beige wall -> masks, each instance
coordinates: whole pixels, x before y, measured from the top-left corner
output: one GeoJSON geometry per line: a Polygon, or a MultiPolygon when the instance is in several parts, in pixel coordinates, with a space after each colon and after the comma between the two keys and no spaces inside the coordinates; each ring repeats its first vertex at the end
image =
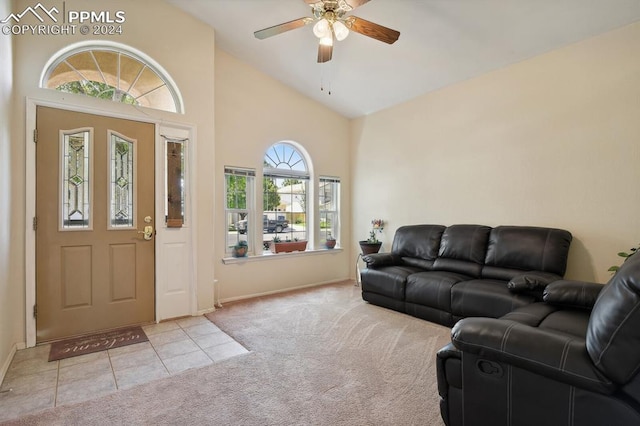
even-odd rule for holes
{"type": "MultiPolygon", "coordinates": [[[[224,208],[224,166],[249,167],[261,172],[264,154],[269,146],[281,140],[291,140],[301,144],[310,156],[315,175],[338,176],[342,178],[342,242],[349,249],[350,185],[349,160],[349,121],[335,113],[248,66],[223,51],[217,50],[215,64],[216,102],[216,198],[215,235],[224,236],[225,219],[222,213],[224,208]]],[[[219,282],[219,295],[221,301],[348,278],[351,261],[349,250],[321,254],[273,259],[225,265],[220,264],[225,250],[225,241],[218,237],[214,242],[216,253],[216,277],[219,282]]]]}
{"type": "Polygon", "coordinates": [[[410,102],[354,121],[352,127],[354,241],[366,235],[370,219],[379,217],[389,221],[383,235],[387,251],[397,226],[416,223],[462,223],[532,225],[566,228],[574,234],[567,277],[606,282],[609,278],[608,267],[619,262],[615,254],[640,242],[640,192],[634,186],[640,179],[640,36],[640,23],[569,46],[418,98],[410,102]]]}
{"type": "MultiPolygon", "coordinates": [[[[13,120],[12,109],[12,77],[13,55],[12,40],[10,36],[0,35],[0,299],[1,303],[0,310],[0,379],[6,366],[5,362],[17,343],[23,341],[20,324],[22,311],[20,307],[24,305],[23,290],[20,279],[21,273],[20,263],[21,255],[12,250],[13,244],[19,238],[20,230],[12,227],[19,213],[13,207],[11,182],[14,175],[18,173],[20,169],[12,159],[17,155],[15,151],[20,151],[20,144],[12,143],[13,140],[9,125],[13,120]]],[[[11,13],[10,0],[0,0],[0,16],[4,17],[11,13]]]]}
{"type": "MultiPolygon", "coordinates": [[[[198,229],[203,238],[197,238],[197,308],[201,310],[213,308],[213,248],[209,242],[213,233],[213,183],[215,178],[212,166],[214,159],[214,83],[213,78],[215,38],[213,29],[167,3],[150,0],[128,1],[115,0],[91,7],[112,11],[122,10],[127,13],[122,35],[100,37],[77,35],[22,35],[14,36],[14,113],[12,130],[11,175],[12,240],[11,245],[13,265],[24,265],[25,237],[25,98],[29,97],[71,105],[101,109],[131,116],[194,124],[197,128],[198,143],[197,147],[195,189],[199,195],[197,207],[198,229]],[[44,66],[55,53],[73,43],[97,38],[122,43],[143,52],[164,67],[182,91],[186,112],[183,116],[87,98],[83,96],[66,94],[39,88],[39,79],[44,66]]],[[[9,303],[2,299],[3,314],[5,305],[20,311],[11,314],[12,337],[24,341],[24,314],[25,272],[23,268],[12,274],[11,282],[20,296],[9,303]]],[[[87,10],[87,1],[66,0],[66,10],[87,10]]],[[[30,0],[17,0],[11,9],[18,12],[33,4],[30,0]]]]}
{"type": "MultiPolygon", "coordinates": [[[[220,212],[224,202],[223,165],[261,167],[263,151],[271,144],[283,139],[295,140],[305,147],[313,160],[314,173],[343,177],[343,238],[349,248],[350,227],[349,194],[350,183],[348,151],[349,121],[222,53],[215,54],[214,31],[203,23],[163,2],[144,0],[133,2],[118,0],[100,6],[106,10],[127,12],[122,36],[105,36],[101,38],[125,44],[145,53],[164,67],[180,88],[187,114],[180,116],[51,91],[38,88],[40,75],[47,61],[59,50],[74,43],[89,40],[89,35],[14,36],[14,61],[11,60],[8,37],[2,38],[1,61],[1,130],[3,161],[1,185],[6,185],[1,206],[12,211],[1,218],[0,263],[15,265],[0,272],[0,294],[2,298],[0,333],[0,364],[5,361],[14,344],[24,342],[25,330],[25,255],[25,147],[25,101],[27,97],[76,107],[106,110],[113,113],[193,124],[197,127],[194,190],[198,223],[196,270],[197,276],[197,309],[212,309],[214,301],[214,279],[219,278],[222,298],[231,299],[347,278],[349,274],[350,257],[348,249],[327,254],[274,259],[242,265],[222,265],[225,249],[223,239],[224,218],[220,212]],[[214,92],[214,82],[222,89],[219,95],[214,92]],[[222,65],[215,67],[214,60],[221,57],[222,65]],[[221,123],[219,131],[214,128],[214,123],[221,123]],[[15,78],[11,81],[11,64],[15,78]],[[219,72],[219,78],[214,79],[214,72],[219,72]],[[216,137],[221,141],[214,148],[216,137]],[[219,113],[213,108],[217,101],[219,113]]],[[[2,2],[3,16],[33,5],[29,0],[18,0],[11,6],[2,2]]],[[[86,1],[66,0],[66,10],[86,9],[86,1]]]]}
{"type": "MultiPolygon", "coordinates": [[[[197,242],[198,310],[213,307],[214,279],[219,279],[218,295],[222,301],[342,279],[352,275],[356,241],[367,236],[370,219],[381,218],[389,222],[382,235],[387,251],[396,227],[412,223],[461,223],[541,225],[566,228],[574,234],[568,277],[604,281],[609,277],[606,268],[619,260],[614,254],[638,242],[640,195],[632,186],[639,176],[640,88],[639,23],[532,59],[413,100],[414,101],[351,122],[214,47],[214,30],[163,2],[113,0],[104,8],[126,10],[125,34],[112,39],[147,53],[168,71],[182,91],[187,113],[179,119],[198,126],[195,189],[199,232],[197,242]],[[303,145],[312,158],[314,176],[324,174],[342,177],[342,251],[223,265],[224,249],[224,165],[261,168],[265,148],[280,140],[293,140],[303,145]]],[[[47,60],[62,47],[88,38],[80,36],[14,36],[13,49],[9,37],[0,36],[0,301],[0,364],[24,335],[24,320],[25,138],[25,97],[29,97],[105,109],[104,102],[37,88],[40,74],[47,60]]],[[[171,114],[111,104],[112,111],[177,121],[171,114]]],[[[0,17],[33,4],[28,0],[0,1],[0,17]]],[[[67,0],[66,8],[84,9],[85,1],[67,0]]]]}

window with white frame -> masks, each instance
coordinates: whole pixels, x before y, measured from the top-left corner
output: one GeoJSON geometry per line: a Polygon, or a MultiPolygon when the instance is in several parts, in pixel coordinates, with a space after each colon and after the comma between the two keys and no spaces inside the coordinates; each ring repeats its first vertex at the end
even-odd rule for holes
{"type": "Polygon", "coordinates": [[[265,245],[276,236],[282,240],[308,240],[309,205],[308,200],[310,174],[306,161],[299,149],[294,144],[286,142],[280,142],[271,146],[266,152],[264,157],[263,180],[263,232],[265,245]]]}
{"type": "Polygon", "coordinates": [[[234,246],[241,241],[246,241],[248,245],[248,251],[253,253],[252,240],[251,236],[254,232],[254,226],[252,226],[253,210],[255,171],[252,169],[229,167],[225,167],[225,207],[226,229],[226,252],[231,253],[234,246]]]}
{"type": "Polygon", "coordinates": [[[324,244],[327,240],[332,239],[338,240],[340,228],[339,226],[340,196],[340,179],[336,177],[331,177],[321,176],[319,179],[319,208],[320,242],[324,244]]]}

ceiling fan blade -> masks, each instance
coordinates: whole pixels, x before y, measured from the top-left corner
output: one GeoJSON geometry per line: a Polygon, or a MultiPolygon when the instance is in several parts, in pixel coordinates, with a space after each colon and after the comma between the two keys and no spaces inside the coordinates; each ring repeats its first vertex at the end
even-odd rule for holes
{"type": "Polygon", "coordinates": [[[260,30],[254,32],[254,36],[259,39],[263,39],[280,34],[284,32],[299,28],[306,25],[309,22],[309,18],[300,18],[295,20],[284,23],[260,30]]]}
{"type": "Polygon", "coordinates": [[[389,44],[393,44],[400,37],[400,32],[354,16],[350,16],[347,22],[349,23],[348,28],[353,31],[389,44]]]}
{"type": "Polygon", "coordinates": [[[333,45],[327,45],[319,44],[318,53],[318,57],[317,61],[318,63],[322,63],[330,61],[332,58],[333,45]]]}

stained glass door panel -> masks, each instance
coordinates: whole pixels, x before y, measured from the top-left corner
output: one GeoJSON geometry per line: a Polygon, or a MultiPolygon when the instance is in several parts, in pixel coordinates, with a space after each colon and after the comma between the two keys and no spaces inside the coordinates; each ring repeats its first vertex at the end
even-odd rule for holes
{"type": "Polygon", "coordinates": [[[39,138],[36,148],[36,299],[38,311],[36,319],[36,342],[41,342],[153,321],[155,317],[155,237],[147,240],[138,231],[137,226],[153,225],[155,198],[154,156],[155,126],[151,124],[42,107],[37,107],[36,122],[39,138]]]}

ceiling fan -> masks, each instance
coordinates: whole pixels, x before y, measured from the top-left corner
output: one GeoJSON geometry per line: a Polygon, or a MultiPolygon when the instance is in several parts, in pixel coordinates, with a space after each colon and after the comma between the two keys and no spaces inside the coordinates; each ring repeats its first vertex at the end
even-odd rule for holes
{"type": "Polygon", "coordinates": [[[398,40],[400,33],[397,31],[352,15],[346,16],[352,10],[366,3],[371,0],[303,0],[312,8],[313,18],[309,17],[301,18],[254,32],[254,36],[259,39],[263,39],[273,36],[314,23],[313,32],[319,39],[318,62],[323,63],[331,60],[332,56],[334,39],[340,41],[344,40],[348,35],[350,30],[386,43],[391,44],[398,40]]]}

